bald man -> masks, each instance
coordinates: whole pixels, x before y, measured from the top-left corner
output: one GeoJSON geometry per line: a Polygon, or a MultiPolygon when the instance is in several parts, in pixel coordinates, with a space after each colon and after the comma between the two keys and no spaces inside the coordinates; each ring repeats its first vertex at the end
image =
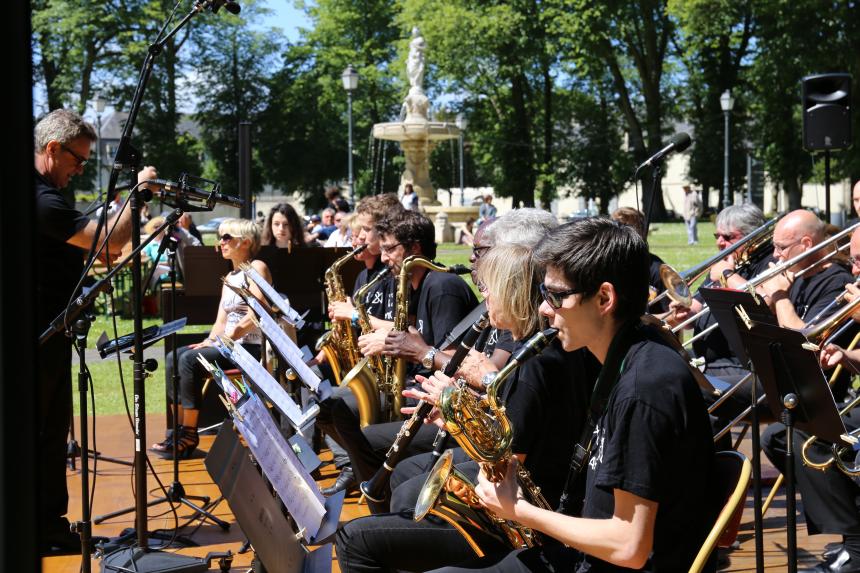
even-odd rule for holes
{"type": "MultiPolygon", "coordinates": [[[[852,281],[851,274],[839,264],[823,263],[815,266],[795,280],[795,275],[823,258],[827,254],[824,248],[804,258],[781,274],[762,284],[760,289],[767,303],[775,314],[780,325],[787,328],[800,329],[806,327],[806,322],[829,304],[852,281]]],[[[775,264],[781,264],[808,251],[826,239],[825,225],[813,212],[801,209],[789,213],[777,223],[773,238],[775,264]]]]}
{"type": "MultiPolygon", "coordinates": [[[[795,461],[796,483],[802,497],[808,534],[842,534],[842,546],[825,553],[822,561],[813,568],[800,570],[812,572],[860,572],[860,513],[856,504],[860,491],[856,482],[834,467],[821,471],[804,466],[798,455],[795,461]]],[[[763,450],[774,465],[784,472],[785,468],[785,427],[781,424],[773,424],[766,429],[762,436],[763,450]]],[[[849,372],[857,372],[860,367],[860,349],[846,350],[836,344],[828,344],[821,353],[821,365],[827,371],[841,363],[849,372]]],[[[850,252],[853,276],[860,276],[860,229],[851,235],[850,252]]],[[[856,408],[842,418],[849,431],[860,427],[860,409],[856,408]]],[[[817,443],[809,454],[812,459],[822,460],[831,455],[829,444],[817,443]]],[[[794,436],[795,451],[799,451],[809,435],[797,429],[794,436]]],[[[860,294],[860,290],[851,284],[845,287],[851,293],[848,298],[852,299],[860,294]]],[[[856,322],[860,319],[860,315],[852,315],[856,322]]]]}
{"type": "Polygon", "coordinates": [[[860,218],[860,179],[854,185],[852,191],[852,202],[855,214],[860,218]]]}

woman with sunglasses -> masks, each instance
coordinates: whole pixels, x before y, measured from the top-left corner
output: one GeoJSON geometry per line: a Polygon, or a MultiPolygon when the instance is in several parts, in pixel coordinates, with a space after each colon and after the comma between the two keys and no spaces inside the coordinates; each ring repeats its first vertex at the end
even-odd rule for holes
{"type": "MultiPolygon", "coordinates": [[[[159,453],[166,459],[172,459],[174,454],[182,459],[189,458],[199,443],[197,428],[203,385],[208,373],[198,360],[198,355],[224,369],[235,368],[234,364],[222,356],[214,344],[218,337],[226,336],[242,346],[252,355],[259,359],[262,339],[260,329],[254,325],[244,300],[226,285],[244,287],[260,299],[264,297],[254,283],[246,278],[239,266],[248,262],[266,281],[271,283],[271,274],[266,264],[253,258],[259,248],[260,238],[259,226],[252,221],[240,219],[227,219],[219,225],[218,236],[219,247],[222,257],[231,262],[232,270],[225,279],[219,304],[216,320],[207,338],[200,342],[179,349],[177,355],[179,377],[179,394],[176,413],[177,427],[179,433],[176,452],[172,451],[172,435],[170,430],[164,441],[153,445],[150,450],[159,453]]],[[[172,384],[167,376],[168,403],[172,403],[172,384]]],[[[167,360],[172,372],[172,354],[168,354],[167,360]]]]}
{"type": "MultiPolygon", "coordinates": [[[[524,463],[552,508],[558,503],[567,475],[567,460],[584,424],[590,383],[570,384],[570,378],[596,376],[597,363],[583,351],[564,352],[556,341],[539,355],[523,363],[508,379],[498,393],[514,431],[512,451],[524,463]]],[[[398,465],[391,482],[393,489],[390,513],[356,519],[342,528],[336,539],[339,564],[343,572],[423,571],[472,559],[475,555],[463,536],[452,527],[432,515],[417,523],[412,519],[415,502],[430,466],[432,454],[423,454],[406,459],[398,465]],[[403,481],[408,473],[414,473],[410,480],[403,481]]],[[[491,327],[510,330],[519,347],[542,327],[537,309],[542,299],[539,288],[541,278],[531,255],[532,247],[520,245],[494,246],[480,261],[478,269],[479,284],[486,298],[491,327]]],[[[469,384],[483,391],[482,383],[498,371],[498,367],[482,354],[472,352],[459,372],[469,384]]],[[[419,377],[427,393],[409,389],[404,395],[434,401],[442,388],[454,382],[439,371],[430,378],[419,377]]],[[[474,480],[479,466],[457,448],[454,455],[458,470],[474,480]]]]}

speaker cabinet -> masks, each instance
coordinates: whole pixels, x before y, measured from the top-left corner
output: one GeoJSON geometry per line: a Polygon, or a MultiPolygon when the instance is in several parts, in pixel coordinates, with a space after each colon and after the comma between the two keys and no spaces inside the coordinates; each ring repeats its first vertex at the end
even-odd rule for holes
{"type": "Polygon", "coordinates": [[[851,76],[846,73],[830,73],[807,76],[802,79],[803,137],[803,146],[807,151],[846,149],[852,144],[851,114],[851,76]]]}

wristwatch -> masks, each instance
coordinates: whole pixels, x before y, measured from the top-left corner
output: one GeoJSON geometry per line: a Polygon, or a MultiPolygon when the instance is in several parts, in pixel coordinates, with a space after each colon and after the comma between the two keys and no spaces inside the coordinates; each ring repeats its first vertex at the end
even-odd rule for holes
{"type": "Polygon", "coordinates": [[[498,372],[490,372],[484,375],[483,375],[480,382],[482,387],[486,388],[494,381],[498,374],[498,372]]]}
{"type": "Polygon", "coordinates": [[[424,356],[421,360],[421,364],[425,369],[432,370],[434,364],[434,360],[435,356],[438,352],[438,349],[434,347],[431,347],[424,356]]]}

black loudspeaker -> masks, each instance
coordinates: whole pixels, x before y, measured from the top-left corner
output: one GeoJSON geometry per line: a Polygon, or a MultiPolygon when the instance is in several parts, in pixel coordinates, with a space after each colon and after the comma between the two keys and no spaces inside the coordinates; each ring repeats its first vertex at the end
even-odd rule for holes
{"type": "Polygon", "coordinates": [[[803,134],[803,146],[807,151],[842,149],[850,147],[852,140],[851,117],[851,75],[846,73],[831,73],[807,76],[802,79],[803,134]]]}

